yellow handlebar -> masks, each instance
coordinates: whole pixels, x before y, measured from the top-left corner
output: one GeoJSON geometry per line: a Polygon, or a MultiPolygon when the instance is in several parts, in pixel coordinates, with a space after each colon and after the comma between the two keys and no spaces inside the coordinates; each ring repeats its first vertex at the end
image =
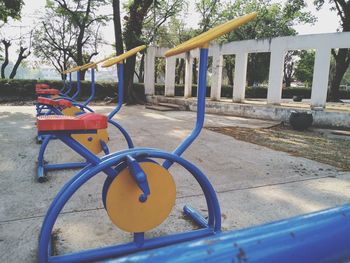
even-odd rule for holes
{"type": "Polygon", "coordinates": [[[80,71],[86,70],[90,68],[96,68],[96,67],[95,63],[91,62],[90,62],[86,64],[81,66],[80,71]]]}
{"type": "Polygon", "coordinates": [[[62,72],[62,74],[72,73],[73,72],[80,71],[82,66],[78,66],[74,67],[70,69],[68,69],[62,72]]]}
{"type": "Polygon", "coordinates": [[[177,46],[169,50],[165,53],[165,57],[177,55],[181,53],[186,52],[199,47],[206,47],[209,42],[223,35],[256,18],[257,12],[252,13],[248,14],[229,21],[225,23],[215,27],[177,46]]]}
{"type": "Polygon", "coordinates": [[[106,61],[114,57],[116,55],[114,54],[112,55],[107,57],[96,62],[91,62],[83,66],[82,66],[81,70],[85,70],[91,68],[96,68],[98,64],[106,61]]]}
{"type": "Polygon", "coordinates": [[[126,59],[134,55],[140,51],[144,50],[146,47],[146,45],[141,45],[126,52],[116,57],[109,60],[102,64],[102,67],[109,67],[118,63],[120,63],[126,59]]]}

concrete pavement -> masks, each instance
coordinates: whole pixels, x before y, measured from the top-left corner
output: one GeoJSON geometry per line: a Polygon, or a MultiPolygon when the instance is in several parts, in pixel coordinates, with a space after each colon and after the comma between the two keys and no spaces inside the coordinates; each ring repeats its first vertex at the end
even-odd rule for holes
{"type": "MultiPolygon", "coordinates": [[[[234,139],[230,137],[204,129],[200,136],[183,156],[199,167],[209,178],[217,192],[222,209],[223,229],[227,230],[250,226],[343,204],[350,202],[350,173],[339,171],[334,167],[234,139]]],[[[75,174],[73,170],[52,172],[48,174],[48,182],[40,184],[35,181],[35,164],[39,146],[35,142],[35,129],[34,106],[0,106],[0,262],[35,262],[38,236],[44,214],[55,195],[67,180],[75,174]]],[[[55,245],[59,254],[78,250],[108,245],[130,240],[132,235],[119,231],[110,221],[101,203],[101,190],[105,177],[103,173],[92,179],[80,190],[66,206],[55,227],[58,239],[55,245]]],[[[128,130],[137,146],[149,146],[171,151],[190,131],[193,126],[195,118],[195,112],[158,112],[145,109],[141,106],[123,107],[115,119],[128,130]]],[[[177,184],[177,200],[176,205],[169,219],[156,229],[150,232],[148,236],[162,235],[191,228],[192,224],[185,219],[181,212],[183,204],[188,203],[206,213],[204,198],[194,180],[178,166],[174,165],[171,170],[177,184]]],[[[208,115],[206,117],[206,126],[217,126],[267,127],[277,123],[273,122],[227,116],[208,115]]],[[[49,153],[46,157],[46,161],[80,160],[79,156],[73,153],[57,140],[49,145],[49,153]]],[[[116,130],[110,129],[111,151],[123,149],[127,146],[116,130]]],[[[108,113],[113,106],[95,106],[96,112],[108,113]]]]}

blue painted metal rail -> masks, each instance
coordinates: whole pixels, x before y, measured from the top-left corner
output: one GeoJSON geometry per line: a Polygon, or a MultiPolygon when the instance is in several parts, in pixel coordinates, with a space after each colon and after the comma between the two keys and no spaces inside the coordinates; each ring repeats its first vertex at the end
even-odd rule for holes
{"type": "Polygon", "coordinates": [[[244,262],[251,263],[255,262],[264,263],[305,263],[338,262],[350,262],[350,204],[343,206],[300,216],[242,230],[227,232],[187,242],[158,249],[141,252],[114,260],[109,260],[108,262],[118,263],[123,262],[244,262]]]}

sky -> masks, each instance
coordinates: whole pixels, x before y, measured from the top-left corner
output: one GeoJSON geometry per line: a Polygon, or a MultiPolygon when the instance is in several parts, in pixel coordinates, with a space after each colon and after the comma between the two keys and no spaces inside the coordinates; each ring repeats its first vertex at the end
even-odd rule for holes
{"type": "MultiPolygon", "coordinates": [[[[21,21],[10,21],[9,25],[5,27],[2,31],[9,37],[13,38],[22,34],[25,37],[32,28],[36,25],[41,13],[44,11],[46,0],[24,0],[25,4],[22,11],[22,17],[21,21]]],[[[318,12],[312,4],[313,0],[309,0],[307,10],[311,11],[317,18],[317,22],[313,25],[299,25],[295,27],[299,34],[305,35],[306,34],[328,33],[335,32],[339,26],[339,20],[335,12],[329,10],[330,6],[327,2],[321,10],[318,12]]],[[[191,14],[186,17],[187,21],[189,27],[197,27],[199,20],[199,16],[195,11],[194,1],[189,1],[190,3],[188,12],[191,14]]],[[[103,38],[107,43],[112,44],[114,40],[114,31],[112,22],[109,22],[106,27],[103,27],[101,31],[103,38]]],[[[102,58],[109,55],[113,52],[111,45],[105,45],[100,48],[100,53],[98,58],[102,58]]],[[[107,6],[98,11],[105,14],[112,14],[111,7],[107,6]]],[[[15,57],[16,48],[11,47],[10,57],[15,57]]],[[[34,56],[30,56],[28,61],[34,62],[38,60],[34,56]]],[[[273,2],[285,2],[285,0],[273,0],[273,2]]]]}

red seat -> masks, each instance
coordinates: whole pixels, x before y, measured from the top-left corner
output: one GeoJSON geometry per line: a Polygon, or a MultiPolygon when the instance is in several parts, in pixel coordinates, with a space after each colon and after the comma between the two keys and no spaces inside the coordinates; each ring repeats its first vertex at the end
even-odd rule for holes
{"type": "Polygon", "coordinates": [[[100,114],[92,113],[87,113],[76,116],[55,115],[41,116],[37,117],[37,125],[38,131],[49,131],[82,130],[89,130],[106,129],[108,120],[106,116],[100,114]]]}
{"type": "Polygon", "coordinates": [[[37,103],[40,104],[49,105],[57,107],[60,107],[67,108],[72,106],[72,102],[68,100],[64,99],[62,99],[54,100],[49,98],[43,97],[38,97],[37,99],[37,103]]]}
{"type": "Polygon", "coordinates": [[[41,95],[59,95],[60,91],[56,89],[36,89],[36,94],[41,95]]]}
{"type": "Polygon", "coordinates": [[[50,86],[47,84],[39,83],[35,85],[35,88],[38,89],[50,89],[50,86]]]}

